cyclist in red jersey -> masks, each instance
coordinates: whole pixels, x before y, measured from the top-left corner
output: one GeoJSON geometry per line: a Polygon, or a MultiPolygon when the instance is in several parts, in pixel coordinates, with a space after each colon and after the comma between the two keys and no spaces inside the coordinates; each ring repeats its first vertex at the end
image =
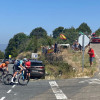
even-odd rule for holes
{"type": "Polygon", "coordinates": [[[29,59],[25,62],[25,66],[28,72],[29,73],[27,73],[30,78],[30,71],[31,61],[30,63],[29,59]]]}

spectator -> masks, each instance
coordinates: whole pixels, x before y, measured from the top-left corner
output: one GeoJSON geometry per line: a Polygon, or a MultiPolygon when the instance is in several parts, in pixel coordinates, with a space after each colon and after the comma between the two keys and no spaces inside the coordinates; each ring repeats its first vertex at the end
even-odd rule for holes
{"type": "Polygon", "coordinates": [[[81,52],[82,48],[82,47],[79,43],[78,47],[81,52]]]}
{"type": "Polygon", "coordinates": [[[74,45],[76,51],[80,49],[78,47],[79,45],[79,44],[77,40],[75,40],[74,45]]]}
{"type": "Polygon", "coordinates": [[[47,46],[46,48],[45,46],[44,51],[45,57],[47,54],[47,46]]]}
{"type": "Polygon", "coordinates": [[[57,43],[55,43],[54,46],[54,53],[57,53],[57,43]]]}
{"type": "Polygon", "coordinates": [[[88,51],[90,63],[90,67],[93,63],[94,57],[95,57],[94,50],[90,47],[89,46],[89,51],[88,51]]]}
{"type": "Polygon", "coordinates": [[[75,47],[73,42],[72,49],[75,50],[75,47]]]}
{"type": "Polygon", "coordinates": [[[43,45],[42,50],[42,54],[46,53],[45,52],[45,47],[43,45]]]}

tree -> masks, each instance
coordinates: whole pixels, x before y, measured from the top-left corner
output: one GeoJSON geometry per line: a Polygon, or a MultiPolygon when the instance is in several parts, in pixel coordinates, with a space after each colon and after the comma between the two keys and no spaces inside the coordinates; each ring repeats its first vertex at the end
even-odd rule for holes
{"type": "Polygon", "coordinates": [[[60,34],[61,33],[63,32],[64,28],[65,27],[60,27],[56,28],[53,32],[53,38],[57,38],[60,34]]]}
{"type": "MultiPolygon", "coordinates": [[[[7,48],[5,50],[5,57],[8,58],[9,58],[9,55],[13,54],[11,53],[13,49],[14,45],[15,47],[15,41],[14,43],[13,39],[12,37],[9,41],[7,48]]],[[[16,54],[16,51],[15,52],[16,54]]]]}
{"type": "Polygon", "coordinates": [[[87,35],[91,34],[91,32],[92,32],[90,28],[86,23],[82,23],[76,30],[78,32],[82,32],[86,34],[87,35]]]}
{"type": "Polygon", "coordinates": [[[35,36],[37,36],[37,39],[40,38],[47,36],[47,34],[46,29],[45,31],[42,27],[38,27],[38,28],[33,29],[31,33],[30,32],[30,37],[35,36]]]}
{"type": "Polygon", "coordinates": [[[52,46],[52,45],[54,41],[52,37],[48,36],[47,37],[46,39],[47,45],[52,46]]]}
{"type": "Polygon", "coordinates": [[[14,57],[15,57],[21,52],[25,50],[25,46],[23,44],[20,48],[20,45],[24,42],[25,45],[27,37],[26,34],[22,33],[17,33],[19,34],[14,35],[14,37],[10,39],[7,47],[5,51],[6,58],[8,58],[10,54],[11,55],[14,57]]]}
{"type": "Polygon", "coordinates": [[[0,49],[0,59],[4,59],[4,51],[3,53],[0,49]]]}
{"type": "Polygon", "coordinates": [[[27,38],[26,34],[22,33],[17,33],[19,34],[14,35],[13,40],[15,43],[15,44],[16,50],[22,42],[27,39],[27,38]]]}
{"type": "Polygon", "coordinates": [[[63,32],[64,33],[60,33],[66,36],[67,40],[64,40],[60,39],[60,37],[57,38],[57,43],[68,43],[72,45],[75,40],[78,39],[78,32],[75,31],[77,30],[73,27],[72,27],[68,29],[64,29],[63,32]]]}
{"type": "Polygon", "coordinates": [[[95,31],[96,36],[100,36],[100,27],[99,29],[95,31]]]}

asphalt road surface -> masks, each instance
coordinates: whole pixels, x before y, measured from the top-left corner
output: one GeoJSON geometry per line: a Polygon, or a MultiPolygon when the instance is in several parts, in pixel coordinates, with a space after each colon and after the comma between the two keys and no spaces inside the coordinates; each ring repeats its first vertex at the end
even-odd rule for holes
{"type": "MultiPolygon", "coordinates": [[[[71,79],[55,80],[31,80],[27,86],[23,86],[15,84],[16,85],[5,85],[2,83],[0,83],[0,100],[100,100],[100,73],[96,74],[93,78],[77,78],[71,79]]],[[[95,51],[97,57],[99,62],[100,62],[100,54],[99,49],[100,51],[100,44],[93,44],[91,45],[95,51]]],[[[12,65],[9,65],[9,68],[12,68],[12,65]]],[[[11,70],[13,69],[10,69],[11,73],[12,72],[11,70]]],[[[100,63],[99,64],[100,66],[100,63]]]]}

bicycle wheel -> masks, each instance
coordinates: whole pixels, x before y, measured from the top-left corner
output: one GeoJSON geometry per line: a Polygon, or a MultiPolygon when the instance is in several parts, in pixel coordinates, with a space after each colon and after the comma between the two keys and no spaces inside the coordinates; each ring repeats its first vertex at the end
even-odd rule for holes
{"type": "Polygon", "coordinates": [[[12,74],[7,74],[4,78],[3,76],[3,81],[5,85],[10,85],[11,84],[11,80],[13,76],[12,74]]]}
{"type": "Polygon", "coordinates": [[[0,72],[0,81],[2,82],[3,71],[1,69],[0,72]]]}
{"type": "Polygon", "coordinates": [[[2,77],[3,73],[2,69],[1,71],[0,69],[0,77],[2,77]]]}
{"type": "Polygon", "coordinates": [[[29,81],[29,77],[25,78],[24,75],[21,74],[18,79],[18,83],[21,85],[27,85],[29,81]]]}

